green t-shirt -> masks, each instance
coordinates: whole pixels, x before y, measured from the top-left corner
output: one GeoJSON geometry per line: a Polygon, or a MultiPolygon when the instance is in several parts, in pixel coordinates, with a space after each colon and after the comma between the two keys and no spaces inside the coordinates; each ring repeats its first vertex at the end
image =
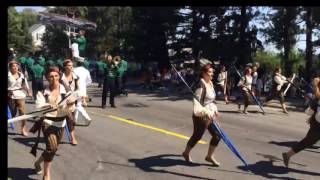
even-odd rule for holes
{"type": "Polygon", "coordinates": [[[31,69],[33,73],[32,72],[33,78],[34,79],[42,79],[45,72],[44,73],[44,69],[40,64],[37,64],[33,65],[31,69]]]}
{"type": "Polygon", "coordinates": [[[47,62],[47,67],[50,67],[55,66],[55,62],[51,59],[50,58],[47,62]]]}
{"type": "Polygon", "coordinates": [[[41,56],[39,59],[40,59],[39,62],[40,65],[44,67],[46,64],[45,58],[41,56]]]}
{"type": "Polygon", "coordinates": [[[87,69],[89,69],[90,62],[89,61],[85,59],[83,63],[83,66],[87,69]]]}
{"type": "Polygon", "coordinates": [[[128,66],[127,61],[123,60],[122,60],[120,65],[118,69],[119,76],[122,77],[125,71],[126,72],[128,68],[128,66]]]}
{"type": "Polygon", "coordinates": [[[31,57],[27,57],[29,58],[26,58],[25,64],[26,63],[28,69],[30,69],[34,64],[34,59],[31,57]]]}
{"type": "Polygon", "coordinates": [[[26,60],[26,58],[22,56],[22,58],[21,56],[18,60],[19,63],[20,61],[20,64],[25,64],[26,60]]]}
{"type": "Polygon", "coordinates": [[[105,68],[106,64],[106,63],[101,60],[97,62],[97,67],[99,72],[104,72],[104,71],[106,67],[105,68]]]}
{"type": "Polygon", "coordinates": [[[56,64],[60,69],[63,68],[63,62],[64,62],[60,57],[56,62],[56,64]]]}
{"type": "Polygon", "coordinates": [[[81,52],[85,51],[86,45],[86,38],[83,36],[82,36],[78,38],[74,41],[78,43],[78,47],[79,51],[83,51],[81,52]]]}

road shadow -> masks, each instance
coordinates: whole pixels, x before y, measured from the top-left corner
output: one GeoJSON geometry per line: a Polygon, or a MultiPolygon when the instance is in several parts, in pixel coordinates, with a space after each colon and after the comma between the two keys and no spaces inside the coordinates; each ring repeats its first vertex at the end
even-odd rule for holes
{"type": "Polygon", "coordinates": [[[181,173],[165,170],[164,169],[158,170],[159,167],[163,167],[178,166],[178,165],[194,167],[197,166],[201,166],[201,164],[195,163],[188,163],[184,160],[183,159],[181,155],[169,154],[163,154],[161,155],[153,156],[140,159],[129,159],[128,161],[135,164],[135,167],[139,168],[145,172],[149,172],[166,173],[170,174],[184,177],[189,178],[200,179],[213,180],[215,179],[204,177],[196,176],[188,174],[181,173]],[[178,157],[180,159],[175,159],[178,157]]]}
{"type": "Polygon", "coordinates": [[[272,179],[272,178],[276,179],[289,180],[293,180],[297,178],[286,177],[284,175],[288,174],[290,172],[307,175],[314,176],[320,176],[320,173],[301,170],[290,168],[291,167],[288,168],[283,165],[279,166],[272,164],[277,161],[282,161],[283,163],[283,160],[272,155],[263,154],[257,153],[257,155],[259,155],[267,159],[268,160],[263,160],[259,161],[254,164],[250,164],[246,167],[247,166],[238,166],[237,168],[248,171],[254,174],[268,179],[272,179]],[[282,175],[283,176],[278,176],[278,175],[282,175]]]}
{"type": "Polygon", "coordinates": [[[13,180],[38,180],[36,179],[28,177],[31,175],[36,175],[36,174],[34,170],[35,169],[27,168],[20,168],[12,167],[8,167],[8,179],[11,178],[13,180]]]}
{"type": "Polygon", "coordinates": [[[128,104],[124,104],[121,106],[133,108],[144,107],[148,107],[150,106],[142,103],[126,103],[128,104]]]}
{"type": "MultiPolygon", "coordinates": [[[[288,147],[290,148],[295,146],[300,142],[298,141],[286,141],[282,142],[270,141],[269,144],[273,144],[284,147],[288,147]]],[[[306,151],[316,153],[320,153],[320,151],[314,151],[309,149],[313,149],[315,150],[320,149],[320,146],[311,145],[313,146],[309,147],[303,151],[306,151]]]]}
{"type": "MultiPolygon", "coordinates": [[[[23,137],[11,137],[11,139],[19,143],[31,148],[35,143],[37,139],[37,137],[25,137],[21,136],[23,137]]],[[[40,139],[39,143],[45,143],[44,139],[40,137],[40,139]]],[[[16,133],[12,133],[8,132],[8,135],[16,135],[16,133]]],[[[39,150],[43,150],[45,149],[39,148],[39,145],[37,149],[39,150]]],[[[19,134],[18,134],[18,135],[22,136],[19,134]]]]}

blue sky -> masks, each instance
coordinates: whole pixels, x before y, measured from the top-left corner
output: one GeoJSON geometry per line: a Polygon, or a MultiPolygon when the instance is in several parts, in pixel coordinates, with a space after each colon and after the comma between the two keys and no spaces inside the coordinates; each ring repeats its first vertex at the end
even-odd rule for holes
{"type": "Polygon", "coordinates": [[[36,11],[37,12],[45,10],[45,8],[41,6],[17,6],[14,8],[18,11],[16,12],[21,12],[24,10],[22,9],[29,8],[30,8],[36,11]]]}
{"type": "MultiPolygon", "coordinates": [[[[36,11],[37,12],[45,10],[46,9],[42,6],[17,6],[15,7],[18,12],[22,12],[24,8],[30,8],[36,11]]],[[[300,49],[305,50],[306,45],[305,44],[305,35],[298,35],[297,39],[300,40],[297,43],[295,48],[299,48],[300,49]]],[[[275,47],[273,44],[266,44],[263,42],[264,45],[266,50],[268,51],[279,52],[275,47]]],[[[267,13],[268,9],[267,8],[259,7],[259,10],[263,12],[263,13],[267,13]]],[[[258,37],[259,39],[263,41],[264,41],[264,39],[263,37],[259,32],[258,37]]],[[[316,48],[318,49],[315,49],[315,54],[319,54],[320,52],[320,48],[316,48]]],[[[315,40],[316,38],[314,35],[313,39],[315,40]]],[[[259,24],[257,24],[257,27],[259,27],[259,24]]]]}

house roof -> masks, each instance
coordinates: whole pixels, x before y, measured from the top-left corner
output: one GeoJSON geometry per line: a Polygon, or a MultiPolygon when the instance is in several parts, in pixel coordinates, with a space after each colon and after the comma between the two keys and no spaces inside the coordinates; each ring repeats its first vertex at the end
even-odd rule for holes
{"type": "Polygon", "coordinates": [[[31,33],[38,29],[39,28],[45,25],[42,24],[36,24],[32,25],[29,29],[30,34],[31,33]]]}

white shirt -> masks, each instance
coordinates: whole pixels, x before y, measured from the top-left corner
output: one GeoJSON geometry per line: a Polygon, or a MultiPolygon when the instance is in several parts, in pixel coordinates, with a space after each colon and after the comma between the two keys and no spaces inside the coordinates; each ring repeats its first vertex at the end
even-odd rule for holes
{"type": "Polygon", "coordinates": [[[22,89],[22,85],[23,81],[25,82],[27,89],[29,89],[26,77],[22,74],[23,73],[18,72],[19,76],[18,80],[17,78],[16,80],[10,71],[8,73],[8,87],[7,89],[12,91],[12,95],[9,97],[12,99],[21,99],[26,98],[26,94],[25,93],[22,89]]]}
{"type": "Polygon", "coordinates": [[[282,86],[286,81],[286,77],[282,75],[279,73],[278,73],[274,76],[274,80],[277,84],[282,86]]]}
{"type": "Polygon", "coordinates": [[[253,82],[253,77],[250,75],[244,75],[246,76],[242,77],[238,84],[238,86],[241,86],[242,85],[246,87],[247,88],[242,89],[246,91],[247,91],[247,89],[251,90],[252,80],[253,82]]]}
{"type": "Polygon", "coordinates": [[[219,73],[218,77],[217,81],[218,79],[218,83],[216,83],[223,86],[225,84],[226,76],[226,71],[222,71],[224,72],[219,73]]]}
{"type": "MultiPolygon", "coordinates": [[[[51,96],[51,92],[48,86],[44,91],[44,93],[43,93],[39,91],[37,95],[36,104],[36,108],[40,109],[44,106],[50,105],[54,107],[57,106],[60,101],[61,101],[62,97],[61,95],[56,99],[55,99],[51,96]],[[46,102],[45,96],[48,95],[48,101],[50,102],[46,102]]],[[[71,106],[67,106],[66,104],[64,105],[56,111],[50,112],[45,114],[46,117],[64,117],[69,113],[74,111],[75,109],[75,105],[71,106]]],[[[64,127],[66,124],[66,120],[64,119],[63,121],[57,122],[48,119],[44,119],[44,122],[50,125],[58,127],[64,127]]],[[[60,94],[66,94],[66,91],[63,85],[61,83],[60,85],[60,94]]]]}
{"type": "Polygon", "coordinates": [[[76,67],[73,72],[79,77],[79,95],[82,96],[87,96],[87,86],[89,86],[92,82],[91,76],[89,71],[85,68],[81,66],[80,67],[76,67]]]}
{"type": "MultiPolygon", "coordinates": [[[[205,86],[206,90],[206,95],[204,98],[204,108],[194,97],[193,101],[194,105],[194,112],[195,116],[202,117],[208,115],[215,117],[215,113],[219,111],[218,110],[216,105],[214,102],[216,95],[216,94],[211,81],[208,85],[202,78],[201,80],[202,82],[205,86]],[[210,86],[211,84],[211,88],[210,86]]],[[[195,92],[195,94],[199,100],[200,100],[202,92],[202,88],[198,88],[195,92]]]]}
{"type": "MultiPolygon", "coordinates": [[[[71,91],[73,91],[74,93],[76,86],[75,82],[76,84],[76,79],[78,79],[78,76],[73,73],[72,72],[73,79],[71,83],[66,79],[65,73],[63,73],[61,79],[63,81],[70,87],[71,91]]],[[[78,85],[77,84],[78,88],[79,90],[79,80],[77,81],[78,85]]]]}
{"type": "Polygon", "coordinates": [[[257,84],[258,73],[256,72],[254,72],[252,76],[253,77],[252,84],[257,84]]]}

